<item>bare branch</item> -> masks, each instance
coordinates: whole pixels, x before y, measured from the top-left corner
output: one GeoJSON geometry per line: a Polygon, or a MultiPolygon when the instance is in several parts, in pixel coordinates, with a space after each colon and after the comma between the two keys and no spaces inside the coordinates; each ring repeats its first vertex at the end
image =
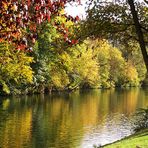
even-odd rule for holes
{"type": "Polygon", "coordinates": [[[144,0],[145,3],[148,4],[148,0],[144,0]]]}

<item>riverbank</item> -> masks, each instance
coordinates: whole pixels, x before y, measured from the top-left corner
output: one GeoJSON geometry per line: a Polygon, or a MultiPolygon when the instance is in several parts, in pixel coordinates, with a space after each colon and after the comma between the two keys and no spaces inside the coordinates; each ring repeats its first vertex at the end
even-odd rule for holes
{"type": "Polygon", "coordinates": [[[108,145],[103,146],[103,148],[148,148],[148,129],[144,129],[146,130],[143,130],[134,134],[134,135],[129,136],[121,140],[115,142],[111,144],[106,144],[108,145]]]}

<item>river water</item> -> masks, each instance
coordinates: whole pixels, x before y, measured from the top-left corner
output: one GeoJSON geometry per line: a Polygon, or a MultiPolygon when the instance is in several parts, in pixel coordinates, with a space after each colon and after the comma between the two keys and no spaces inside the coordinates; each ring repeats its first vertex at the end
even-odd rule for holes
{"type": "Polygon", "coordinates": [[[73,93],[64,93],[48,95],[38,95],[10,97],[1,98],[0,109],[0,148],[93,148],[94,146],[103,145],[115,141],[131,134],[134,132],[135,124],[135,118],[134,114],[138,108],[144,108],[148,106],[148,89],[135,89],[131,89],[105,90],[89,90],[77,91],[73,93]]]}

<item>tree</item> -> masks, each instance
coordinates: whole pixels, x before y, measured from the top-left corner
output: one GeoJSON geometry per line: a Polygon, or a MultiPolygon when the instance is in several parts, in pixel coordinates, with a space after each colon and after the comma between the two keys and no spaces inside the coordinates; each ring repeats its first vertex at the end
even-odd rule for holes
{"type": "Polygon", "coordinates": [[[122,53],[119,48],[114,47],[106,40],[101,40],[95,39],[97,40],[90,40],[88,46],[93,52],[93,55],[97,58],[97,62],[99,66],[99,70],[98,75],[99,79],[99,83],[102,88],[107,88],[119,86],[135,86],[139,85],[139,80],[137,70],[135,67],[135,66],[129,59],[128,61],[123,57],[122,53]]]}
{"type": "MultiPolygon", "coordinates": [[[[88,85],[93,86],[96,84],[98,85],[98,66],[97,62],[95,58],[93,60],[93,50],[91,49],[87,49],[86,43],[83,43],[79,45],[74,45],[69,46],[67,42],[65,42],[65,37],[60,34],[52,23],[51,24],[52,20],[52,18],[50,23],[48,23],[44,24],[43,30],[39,33],[39,37],[36,42],[34,48],[34,52],[32,53],[34,57],[35,62],[31,65],[35,73],[36,87],[40,87],[42,85],[44,89],[49,87],[49,90],[54,89],[60,90],[67,89],[71,90],[80,86],[81,85],[82,86],[87,83],[88,85]]],[[[76,27],[75,25],[76,24],[71,21],[67,21],[65,17],[61,16],[58,16],[54,18],[53,17],[54,21],[52,22],[58,22],[59,24],[64,23],[66,28],[71,31],[70,32],[69,36],[75,36],[74,31],[76,27]]]]}
{"type": "Polygon", "coordinates": [[[97,62],[97,58],[95,57],[94,52],[90,47],[89,45],[91,41],[90,40],[86,40],[83,44],[77,45],[72,48],[73,52],[73,55],[71,56],[72,62],[72,68],[71,77],[73,78],[72,83],[73,86],[90,87],[98,87],[99,85],[99,77],[100,79],[99,72],[99,63],[97,62]]]}
{"type": "Polygon", "coordinates": [[[20,86],[26,85],[33,82],[33,72],[29,64],[33,62],[33,58],[29,56],[28,56],[23,52],[25,51],[18,52],[14,47],[9,45],[9,43],[5,42],[1,42],[0,45],[0,87],[2,91],[8,94],[17,91],[17,88],[22,87],[20,86]]]}
{"type": "Polygon", "coordinates": [[[69,50],[71,50],[71,46],[74,46],[76,40],[71,39],[74,38],[74,32],[75,28],[77,28],[76,24],[72,21],[71,20],[67,20],[67,18],[64,14],[63,10],[61,10],[58,16],[55,16],[51,18],[50,22],[46,22],[41,25],[42,29],[38,34],[38,38],[33,49],[34,53],[31,53],[34,58],[35,62],[35,63],[32,64],[32,67],[35,72],[35,87],[38,88],[38,92],[44,92],[45,88],[48,88],[49,91],[53,90],[51,89],[56,89],[60,90],[65,89],[68,84],[70,83],[69,78],[69,74],[72,68],[71,67],[71,58],[70,53],[73,52],[69,50]],[[61,31],[61,27],[66,29],[67,31],[64,36],[59,32],[59,27],[61,31]],[[55,23],[57,24],[55,27],[55,23]]]}
{"type": "Polygon", "coordinates": [[[148,40],[147,36],[148,36],[147,20],[148,18],[148,10],[147,6],[143,3],[137,1],[129,0],[128,0],[128,4],[126,1],[105,1],[101,0],[97,2],[95,0],[92,7],[92,4],[91,6],[88,10],[88,15],[86,21],[82,24],[82,28],[84,29],[86,33],[84,36],[88,36],[100,38],[105,38],[114,43],[115,46],[119,46],[122,44],[126,43],[131,40],[137,41],[140,44],[141,50],[147,71],[148,71],[148,57],[146,49],[146,47],[148,40]]]}
{"type": "MultiPolygon", "coordinates": [[[[77,41],[73,35],[72,30],[72,26],[70,30],[66,23],[70,21],[73,22],[77,22],[79,18],[78,17],[74,18],[70,16],[65,15],[65,13],[61,14],[61,12],[64,8],[66,3],[71,1],[70,0],[66,1],[58,0],[53,1],[51,0],[1,0],[0,3],[0,56],[1,54],[0,65],[1,69],[0,72],[0,86],[4,92],[9,93],[14,89],[17,90],[17,87],[21,92],[22,88],[28,92],[32,91],[33,85],[30,86],[28,83],[36,82],[39,85],[43,84],[44,87],[44,83],[47,79],[47,85],[51,79],[49,73],[49,65],[50,67],[49,61],[53,61],[53,58],[58,59],[60,62],[58,55],[62,52],[67,49],[67,47],[77,43],[77,41]],[[38,51],[32,50],[35,43],[35,47],[34,49],[39,47],[38,51]],[[63,20],[64,17],[64,21],[59,20],[60,16],[63,20]],[[37,38],[39,40],[38,45],[36,42],[37,38]],[[25,51],[33,51],[31,53],[25,51]],[[53,52],[57,52],[54,56],[53,52]],[[28,88],[23,87],[27,85],[28,88]],[[64,45],[64,49],[62,45],[64,45]]],[[[60,77],[62,78],[63,71],[60,77]]]]}
{"type": "Polygon", "coordinates": [[[120,50],[122,51],[122,54],[126,61],[133,65],[133,67],[135,67],[138,73],[138,77],[140,81],[140,82],[144,81],[146,74],[146,67],[144,63],[143,57],[140,49],[139,43],[135,41],[129,41],[127,44],[120,46],[120,50]]]}
{"type": "MultiPolygon", "coordinates": [[[[24,50],[29,48],[28,47],[32,46],[32,45],[37,37],[37,27],[39,32],[40,25],[42,23],[46,21],[50,21],[51,17],[59,15],[59,10],[63,9],[64,8],[66,3],[72,1],[70,0],[53,0],[55,1],[49,0],[1,0],[0,3],[0,41],[8,41],[12,43],[16,46],[16,48],[20,50],[20,49],[24,50]]],[[[59,28],[61,33],[68,32],[64,28],[60,29],[60,27],[57,27],[59,28]]],[[[74,20],[72,21],[77,21],[77,17],[76,19],[71,17],[70,19],[74,20]]],[[[67,19],[69,19],[69,16],[67,16],[67,19]]]]}
{"type": "Polygon", "coordinates": [[[132,0],[128,0],[128,2],[130,6],[131,12],[133,17],[134,23],[136,30],[139,40],[140,47],[142,52],[143,57],[147,70],[148,73],[148,54],[146,49],[146,45],[144,39],[143,33],[141,27],[138,17],[138,14],[135,9],[134,1],[132,0]]]}

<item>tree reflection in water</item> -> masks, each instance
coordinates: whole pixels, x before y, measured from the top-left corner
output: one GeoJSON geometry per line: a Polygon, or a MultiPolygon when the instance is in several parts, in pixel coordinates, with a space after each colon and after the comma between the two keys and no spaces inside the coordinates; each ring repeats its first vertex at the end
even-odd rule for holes
{"type": "Polygon", "coordinates": [[[148,90],[140,89],[118,90],[110,89],[112,90],[93,90],[79,91],[69,94],[63,93],[59,94],[45,95],[37,95],[17,97],[13,97],[3,100],[0,109],[0,147],[16,147],[14,148],[24,147],[28,148],[33,147],[37,148],[46,147],[65,148],[86,147],[93,147],[93,145],[105,144],[114,141],[123,137],[131,134],[134,130],[134,126],[133,122],[135,121],[133,115],[136,111],[136,109],[141,108],[148,106],[148,90]]]}

